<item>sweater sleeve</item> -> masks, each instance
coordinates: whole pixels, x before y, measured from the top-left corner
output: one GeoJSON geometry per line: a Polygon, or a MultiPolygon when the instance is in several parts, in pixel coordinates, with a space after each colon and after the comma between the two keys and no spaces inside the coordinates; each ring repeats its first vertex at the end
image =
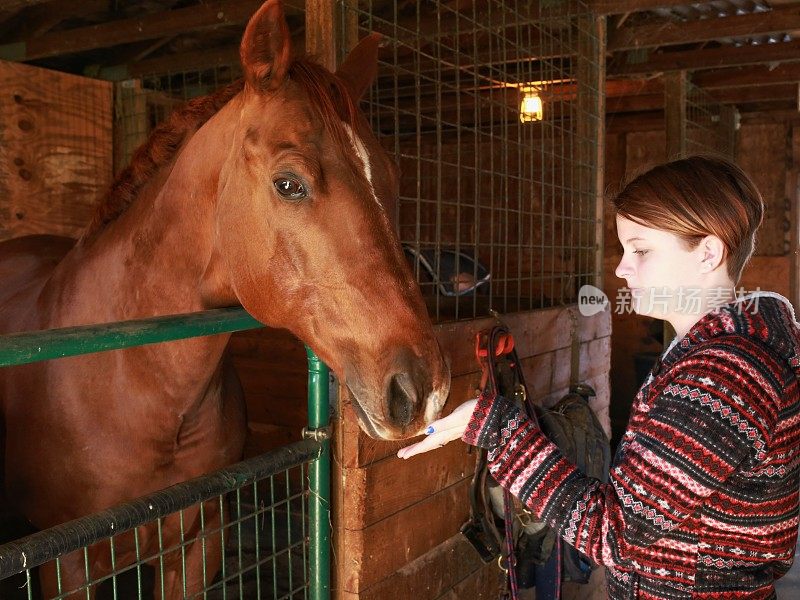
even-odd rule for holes
{"type": "Polygon", "coordinates": [[[647,413],[632,430],[627,432],[607,484],[582,474],[517,406],[506,398],[481,396],[462,439],[488,450],[488,469],[498,482],[523,501],[538,517],[547,522],[568,542],[598,563],[608,566],[625,566],[632,547],[647,547],[681,524],[748,459],[763,460],[773,417],[759,408],[776,405],[765,381],[759,376],[753,359],[746,359],[726,349],[710,348],[676,363],[658,384],[656,396],[636,409],[647,413]]]}

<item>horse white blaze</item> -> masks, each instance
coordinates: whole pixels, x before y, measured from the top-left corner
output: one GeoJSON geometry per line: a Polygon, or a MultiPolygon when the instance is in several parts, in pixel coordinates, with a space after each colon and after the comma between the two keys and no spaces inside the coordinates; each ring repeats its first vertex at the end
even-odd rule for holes
{"type": "Polygon", "coordinates": [[[363,173],[370,187],[371,194],[376,203],[383,209],[384,208],[378,199],[375,191],[372,179],[371,167],[368,153],[365,146],[361,140],[347,123],[343,123],[355,152],[362,164],[363,173]]]}
{"type": "MultiPolygon", "coordinates": [[[[343,123],[355,152],[362,164],[363,172],[365,178],[369,184],[371,193],[373,198],[383,211],[384,208],[376,196],[372,179],[371,167],[369,159],[369,155],[364,144],[347,123],[343,123]]],[[[439,417],[442,408],[447,398],[447,391],[437,390],[433,390],[425,400],[425,423],[429,423],[439,417]]],[[[423,435],[426,425],[419,430],[412,435],[423,435]]],[[[371,425],[378,431],[382,429],[376,426],[368,416],[371,425]]]]}

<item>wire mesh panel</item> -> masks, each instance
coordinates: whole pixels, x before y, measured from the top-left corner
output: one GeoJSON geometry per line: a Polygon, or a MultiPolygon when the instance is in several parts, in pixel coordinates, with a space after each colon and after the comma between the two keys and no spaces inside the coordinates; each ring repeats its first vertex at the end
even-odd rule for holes
{"type": "Polygon", "coordinates": [[[145,74],[141,78],[127,80],[117,84],[115,94],[115,117],[114,132],[115,148],[114,165],[116,174],[128,165],[137,147],[144,142],[155,127],[166,119],[175,108],[185,101],[193,98],[210,94],[240,77],[241,69],[239,63],[217,65],[204,69],[145,74]]]}
{"type": "Polygon", "coordinates": [[[320,447],[317,442],[304,441],[108,510],[30,536],[0,547],[0,596],[5,600],[42,598],[39,575],[56,583],[54,592],[45,598],[132,598],[145,599],[171,597],[202,598],[212,600],[265,598],[292,600],[309,598],[307,479],[306,462],[315,459],[320,447]]]}
{"type": "Polygon", "coordinates": [[[735,147],[735,131],[736,123],[735,108],[725,106],[716,100],[705,90],[687,80],[686,105],[685,151],[690,154],[701,153],[713,153],[725,155],[733,158],[735,147]]]}
{"type": "Polygon", "coordinates": [[[601,117],[591,101],[603,93],[597,84],[579,75],[597,73],[603,56],[586,8],[575,2],[478,1],[469,3],[370,1],[342,4],[342,29],[364,35],[375,30],[387,36],[377,80],[369,98],[369,117],[386,145],[398,157],[402,174],[398,212],[400,237],[435,320],[470,318],[487,313],[490,308],[504,311],[527,310],[573,302],[580,284],[595,281],[595,183],[593,176],[601,117]]]}

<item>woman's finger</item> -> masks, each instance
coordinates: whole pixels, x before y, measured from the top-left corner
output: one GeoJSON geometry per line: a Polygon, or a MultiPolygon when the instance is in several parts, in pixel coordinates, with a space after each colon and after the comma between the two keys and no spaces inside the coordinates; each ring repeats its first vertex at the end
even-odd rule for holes
{"type": "Polygon", "coordinates": [[[434,434],[428,436],[419,442],[410,446],[403,448],[398,451],[397,456],[405,459],[420,453],[426,452],[443,446],[449,442],[460,438],[463,433],[463,427],[456,426],[449,429],[438,431],[434,434]]]}

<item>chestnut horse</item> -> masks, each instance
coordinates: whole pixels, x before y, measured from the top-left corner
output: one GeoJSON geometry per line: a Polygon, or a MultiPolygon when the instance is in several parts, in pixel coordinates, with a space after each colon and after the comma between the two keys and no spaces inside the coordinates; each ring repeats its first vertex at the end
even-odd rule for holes
{"type": "MultiPolygon", "coordinates": [[[[204,99],[193,100],[157,128],[113,186],[79,242],[45,236],[15,239],[0,245],[0,332],[46,329],[197,311],[240,304],[264,324],[288,329],[311,346],[348,387],[362,427],[373,438],[398,439],[417,434],[441,411],[450,381],[424,303],[387,214],[399,191],[396,167],[375,138],[357,104],[377,72],[377,37],[368,37],[354,49],[335,75],[307,59],[293,59],[283,10],[277,0],[268,0],[248,23],[240,48],[244,79],[204,99]]],[[[229,335],[220,335],[0,369],[0,396],[5,426],[5,486],[8,499],[39,529],[100,510],[237,461],[242,453],[246,427],[243,403],[223,358],[229,335]]],[[[186,551],[186,593],[201,590],[203,552],[198,541],[186,551]]],[[[61,579],[66,591],[84,582],[82,552],[62,558],[61,579]]],[[[165,565],[166,598],[184,597],[179,553],[165,565]]],[[[107,547],[89,549],[92,576],[108,572],[107,547]]],[[[163,521],[164,547],[177,543],[180,527],[176,516],[163,521]]],[[[213,576],[221,558],[219,544],[205,544],[206,570],[213,576]]],[[[139,532],[142,556],[158,548],[153,529],[139,532]]],[[[56,591],[54,569],[42,569],[42,589],[48,597],[56,591]]],[[[133,549],[117,541],[117,565],[132,561],[133,549]]],[[[205,516],[207,529],[218,527],[221,516],[210,507],[205,516]]],[[[197,528],[197,511],[184,512],[184,528],[197,528]]]]}

